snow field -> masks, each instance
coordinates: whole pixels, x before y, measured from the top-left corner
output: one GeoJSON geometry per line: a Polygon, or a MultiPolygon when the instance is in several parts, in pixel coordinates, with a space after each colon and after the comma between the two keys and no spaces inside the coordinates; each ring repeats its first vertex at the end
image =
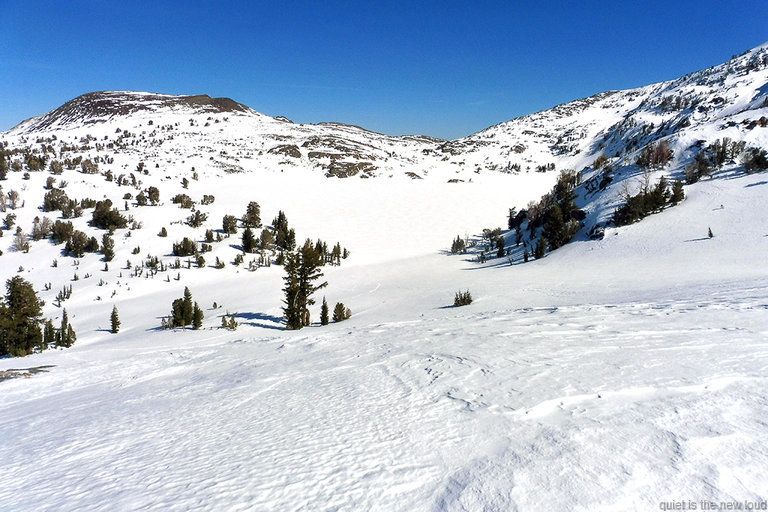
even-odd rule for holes
{"type": "Polygon", "coordinates": [[[219,509],[313,510],[358,509],[389,510],[537,509],[647,509],[663,498],[758,499],[768,492],[764,481],[766,396],[768,279],[756,286],[730,289],[703,300],[691,289],[665,301],[486,310],[478,307],[433,310],[416,319],[371,324],[353,320],[328,328],[242,337],[243,332],[156,333],[149,348],[142,334],[25,358],[29,365],[57,364],[49,373],[4,382],[3,424],[10,450],[5,460],[6,478],[0,499],[11,510],[56,508],[97,510],[132,509],[202,510],[219,509]],[[17,493],[29,481],[38,482],[33,493],[17,493]]]}
{"type": "MultiPolygon", "coordinates": [[[[180,121],[180,127],[119,152],[102,170],[128,174],[143,160],[152,172],[138,178],[161,189],[161,206],[129,209],[145,227],[115,235],[117,255],[107,272],[99,254],[72,260],[49,242],[32,242],[29,255],[6,250],[0,268],[3,280],[18,274],[31,281],[46,303],[44,315],[61,319],[53,299],[64,284],[75,288],[65,306],[79,337],[73,348],[0,361],[0,370],[52,366],[29,377],[0,381],[0,447],[3,453],[0,510],[658,510],[661,501],[760,501],[768,500],[768,397],[768,211],[766,174],[743,175],[737,162],[687,189],[685,202],[633,225],[607,229],[603,241],[577,240],[540,260],[521,265],[519,247],[511,266],[505,257],[476,265],[473,254],[449,256],[444,251],[454,237],[504,225],[508,207],[521,207],[550,189],[556,174],[475,172],[476,168],[510,162],[514,143],[526,142],[525,158],[578,170],[596,158],[600,131],[630,109],[659,131],[688,114],[662,112],[656,105],[660,97],[702,88],[704,112],[692,112],[692,124],[670,137],[676,157],[664,174],[679,176],[697,140],[711,141],[727,136],[765,148],[768,131],[739,124],[762,115],[766,70],[725,75],[727,64],[680,80],[608,95],[584,107],[569,105],[500,125],[455,144],[478,144],[450,157],[435,152],[440,142],[397,139],[345,127],[291,125],[253,113],[206,126],[200,117],[189,127],[187,110],[142,113],[89,126],[55,129],[70,144],[86,134],[114,138],[116,125],[139,134],[180,121]],[[249,200],[259,201],[265,225],[282,209],[298,237],[338,241],[353,254],[340,267],[324,267],[328,283],[312,310],[315,325],[294,333],[281,330],[282,268],[274,266],[251,273],[230,263],[239,250],[241,230],[204,255],[210,266],[219,255],[227,268],[183,269],[134,279],[128,270],[150,254],[171,263],[171,243],[220,227],[223,214],[242,215],[249,200]],[[341,134],[377,158],[382,176],[373,180],[326,178],[305,159],[291,164],[267,151],[277,143],[341,134]],[[203,331],[160,331],[160,319],[187,285],[206,313],[203,331]],[[169,202],[175,193],[216,196],[201,229],[181,224],[190,213],[169,202]],[[352,307],[352,319],[320,328],[317,324],[322,295],[352,307]],[[476,302],[461,309],[451,307],[454,292],[469,289],[476,302]],[[106,332],[113,304],[119,307],[122,328],[117,336],[106,332]],[[554,143],[561,137],[580,151],[555,157],[554,143]],[[241,324],[236,332],[220,329],[220,315],[229,313],[241,324]],[[709,105],[710,96],[721,94],[730,108],[709,105]],[[182,189],[194,166],[201,176],[182,189]],[[409,171],[424,177],[423,182],[405,177],[409,171]],[[156,237],[164,225],[170,237],[156,237]]],[[[106,183],[103,177],[65,171],[69,197],[111,198],[121,210],[123,193],[139,191],[106,183]]],[[[26,232],[37,214],[47,173],[32,173],[28,181],[13,173],[5,189],[18,188],[27,204],[14,213],[26,232]]],[[[589,226],[612,215],[622,181],[640,178],[619,174],[608,190],[586,202],[589,226]]],[[[636,136],[641,125],[628,127],[605,151],[636,136]]],[[[87,226],[88,213],[74,227],[102,236],[87,226]]],[[[19,131],[5,135],[20,143],[19,131]]]]}

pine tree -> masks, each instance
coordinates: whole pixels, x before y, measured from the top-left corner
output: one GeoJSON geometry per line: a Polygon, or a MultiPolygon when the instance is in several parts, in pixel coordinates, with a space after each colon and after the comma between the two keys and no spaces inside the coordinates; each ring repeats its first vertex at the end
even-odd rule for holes
{"type": "Polygon", "coordinates": [[[293,250],[289,243],[289,231],[287,218],[284,212],[281,210],[273,221],[273,225],[275,232],[275,244],[282,249],[293,250]]]}
{"type": "Polygon", "coordinates": [[[570,240],[568,230],[561,207],[557,204],[551,207],[542,235],[546,239],[549,250],[554,250],[562,246],[570,240]]]}
{"type": "Polygon", "coordinates": [[[198,330],[202,327],[203,320],[204,318],[204,314],[202,310],[199,306],[197,302],[195,302],[193,307],[192,320],[193,329],[198,330]]]}
{"type": "Polygon", "coordinates": [[[317,290],[327,286],[327,281],[317,285],[313,284],[324,275],[320,269],[323,264],[322,255],[317,253],[311,242],[308,238],[304,245],[300,250],[299,287],[303,303],[302,322],[304,326],[310,325],[310,315],[308,307],[316,303],[312,296],[317,290]]]}
{"type": "Polygon", "coordinates": [[[325,297],[323,297],[323,300],[321,308],[321,314],[320,319],[321,325],[328,325],[329,321],[329,308],[325,297]]]}
{"type": "Polygon", "coordinates": [[[188,287],[185,287],[183,298],[175,299],[172,304],[171,321],[171,327],[185,327],[193,323],[194,319],[194,306],[191,292],[188,287]]]}
{"type": "Polygon", "coordinates": [[[185,325],[192,323],[193,317],[193,307],[192,296],[191,292],[188,287],[185,287],[183,298],[183,307],[182,312],[185,325]]]}
{"type": "Polygon", "coordinates": [[[42,304],[38,298],[31,284],[18,275],[6,281],[7,292],[4,303],[0,303],[0,355],[23,356],[29,354],[36,348],[42,349],[44,345],[43,335],[39,326],[39,318],[42,313],[42,304]]]}
{"type": "Polygon", "coordinates": [[[334,322],[341,322],[347,318],[346,313],[346,309],[343,303],[340,302],[335,305],[333,313],[333,318],[332,318],[334,322]]]}
{"type": "Polygon", "coordinates": [[[62,347],[66,348],[71,347],[74,343],[76,339],[76,335],[72,327],[68,321],[68,315],[65,308],[62,313],[62,320],[60,329],[57,335],[57,347],[62,347]]]}
{"type": "Polygon", "coordinates": [[[102,252],[104,256],[104,261],[107,262],[112,261],[115,255],[114,246],[114,241],[111,236],[107,233],[105,233],[102,238],[102,252]]]}
{"type": "Polygon", "coordinates": [[[47,319],[44,325],[43,334],[43,349],[47,349],[51,345],[55,344],[55,329],[51,320],[47,319]]]}
{"type": "Polygon", "coordinates": [[[710,226],[709,228],[708,226],[708,236],[709,238],[713,238],[714,237],[713,233],[710,226]]]}
{"type": "Polygon", "coordinates": [[[646,208],[650,211],[661,211],[666,205],[669,195],[666,178],[662,176],[657,184],[650,193],[649,197],[646,201],[646,208]]]}
{"type": "Polygon", "coordinates": [[[111,332],[115,334],[119,332],[119,328],[121,324],[116,306],[114,306],[110,317],[111,325],[111,332]]]}
{"type": "Polygon", "coordinates": [[[505,253],[505,239],[503,235],[501,235],[497,238],[496,243],[497,253],[497,257],[503,257],[505,253]]]}
{"type": "Polygon", "coordinates": [[[243,231],[242,242],[242,249],[244,253],[253,253],[256,248],[256,243],[255,239],[254,234],[250,227],[248,227],[243,231]]]}
{"type": "Polygon", "coordinates": [[[237,219],[232,215],[224,215],[222,223],[223,232],[226,234],[233,234],[237,232],[237,219]]]}
{"type": "Polygon", "coordinates": [[[537,259],[544,257],[545,253],[547,247],[546,242],[542,236],[538,240],[536,245],[534,249],[534,258],[537,259]]]}
{"type": "Polygon", "coordinates": [[[67,327],[66,338],[68,345],[65,346],[70,347],[75,342],[76,338],[76,334],[71,324],[70,323],[67,327]]]}
{"type": "Polygon", "coordinates": [[[260,207],[258,203],[253,201],[248,204],[246,212],[242,219],[244,227],[257,228],[261,226],[260,207]]]}
{"type": "Polygon", "coordinates": [[[272,232],[268,229],[264,228],[260,234],[259,243],[259,247],[263,255],[266,250],[271,249],[271,247],[274,242],[274,236],[272,232]]]}
{"type": "Polygon", "coordinates": [[[300,295],[299,280],[298,276],[300,263],[298,253],[290,252],[285,258],[284,267],[286,274],[284,278],[285,285],[283,289],[285,296],[283,312],[286,320],[286,329],[291,330],[296,330],[302,328],[302,311],[303,303],[300,295]]]}
{"type": "Polygon", "coordinates": [[[685,197],[683,189],[683,184],[680,179],[676,179],[673,184],[671,193],[670,200],[671,205],[675,205],[681,202],[685,197]]]}
{"type": "Polygon", "coordinates": [[[315,303],[311,296],[318,290],[326,286],[327,281],[318,285],[314,283],[324,275],[320,269],[322,265],[321,256],[316,252],[312,242],[308,239],[302,248],[295,252],[289,252],[285,260],[286,275],[284,279],[285,306],[284,311],[287,329],[299,329],[310,324],[309,306],[315,303]]]}

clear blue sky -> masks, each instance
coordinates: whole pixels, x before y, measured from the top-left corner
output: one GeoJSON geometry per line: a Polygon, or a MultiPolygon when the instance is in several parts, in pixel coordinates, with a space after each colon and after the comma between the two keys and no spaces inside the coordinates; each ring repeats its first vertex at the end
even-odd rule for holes
{"type": "Polygon", "coordinates": [[[767,0],[640,2],[545,1],[529,2],[497,1],[298,1],[164,2],[0,0],[0,131],[9,128],[26,118],[42,114],[85,92],[115,89],[230,97],[266,114],[285,116],[297,122],[339,121],[390,134],[422,133],[444,138],[457,138],[509,119],[606,90],[629,88],[669,79],[716,64],[768,40],[768,4],[767,0]]]}

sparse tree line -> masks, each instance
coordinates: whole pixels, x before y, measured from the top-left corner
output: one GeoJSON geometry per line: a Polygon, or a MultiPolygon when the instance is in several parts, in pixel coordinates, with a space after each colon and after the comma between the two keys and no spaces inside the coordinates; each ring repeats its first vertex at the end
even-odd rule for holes
{"type": "MultiPolygon", "coordinates": [[[[312,244],[309,240],[297,250],[295,229],[290,228],[285,213],[280,211],[270,226],[262,227],[259,204],[252,201],[241,218],[226,214],[222,221],[222,229],[215,234],[209,228],[199,250],[197,242],[188,238],[173,244],[173,254],[179,256],[195,256],[197,265],[204,266],[203,253],[211,250],[211,245],[243,230],[242,253],[235,258],[235,265],[243,263],[243,255],[260,253],[261,259],[258,264],[252,262],[250,268],[271,264],[273,259],[265,254],[269,250],[276,264],[288,264],[288,269],[299,268],[299,300],[291,302],[301,307],[300,326],[293,321],[293,316],[286,313],[287,328],[293,329],[309,325],[308,306],[314,304],[314,286],[308,286],[315,274],[304,274],[308,257],[320,265],[338,265],[349,256],[349,251],[338,242],[332,246],[319,239],[312,244]],[[291,261],[299,262],[296,268],[291,261]]],[[[49,238],[55,243],[64,245],[63,253],[78,258],[89,252],[103,251],[105,263],[115,259],[114,231],[132,225],[139,228],[131,216],[127,218],[113,206],[111,200],[71,199],[66,192],[67,183],[62,180],[58,184],[52,175],[46,181],[46,191],[41,209],[45,212],[61,212],[62,220],[36,217],[32,228],[31,239],[38,240],[49,238]],[[66,219],[82,217],[85,209],[93,208],[90,226],[110,231],[102,236],[101,245],[96,237],[76,229],[66,219]]],[[[24,165],[33,170],[44,170],[46,163],[55,176],[78,165],[84,174],[95,174],[99,172],[98,161],[112,163],[107,159],[74,159],[54,160],[44,154],[24,159],[24,165]]],[[[203,314],[197,303],[192,303],[190,316],[190,294],[187,288],[184,297],[173,302],[171,314],[164,321],[166,327],[174,328],[191,326],[198,329],[202,324],[203,314]]],[[[160,200],[160,191],[155,187],[140,190],[141,182],[131,172],[129,180],[123,174],[116,178],[107,170],[104,178],[119,185],[132,185],[140,191],[135,198],[135,206],[157,205],[160,200]]],[[[185,223],[193,227],[200,227],[208,220],[207,214],[195,209],[195,202],[187,194],[177,194],[171,201],[193,211],[185,223]]],[[[75,337],[70,325],[65,327],[62,336],[46,327],[42,343],[32,342],[33,348],[43,348],[51,342],[58,346],[67,346],[75,337]],[[47,335],[54,332],[53,339],[47,335]]],[[[168,268],[155,257],[148,256],[148,260],[135,270],[137,277],[144,268],[154,273],[168,268]]],[[[16,209],[21,201],[17,191],[2,194],[2,209],[16,209]]],[[[333,309],[332,320],[337,322],[350,318],[351,310],[339,301],[333,309]]],[[[1,178],[6,178],[8,170],[22,170],[17,163],[10,164],[6,157],[0,159],[1,178]]],[[[110,314],[110,331],[117,333],[121,324],[116,306],[110,314]]],[[[18,250],[29,250],[28,237],[17,227],[18,250]]],[[[331,313],[324,298],[320,321],[323,326],[330,321],[331,313]]],[[[222,320],[230,330],[238,327],[234,315],[223,315],[222,320]]],[[[57,297],[59,304],[71,296],[71,287],[66,287],[57,297]]],[[[16,217],[13,213],[3,221],[7,230],[14,226],[16,217]]],[[[207,205],[216,201],[213,195],[204,195],[201,204],[207,205]]],[[[149,174],[142,161],[136,169],[137,174],[149,174]]],[[[126,193],[123,198],[126,202],[125,209],[129,209],[128,203],[133,197],[131,193],[126,193]]],[[[225,265],[217,258],[216,267],[221,268],[225,265]]],[[[167,236],[167,229],[163,228],[159,236],[167,236]]],[[[174,268],[181,268],[178,257],[174,268]]],[[[14,354],[29,353],[21,350],[15,350],[14,354]]],[[[134,253],[141,251],[137,246],[134,253]]],[[[126,268],[132,267],[129,261],[126,268]]]]}
{"type": "Polygon", "coordinates": [[[720,169],[727,163],[733,163],[740,159],[744,169],[748,173],[768,170],[768,154],[765,149],[757,148],[746,148],[745,141],[734,141],[728,138],[724,138],[715,141],[698,152],[691,163],[685,167],[685,179],[687,184],[693,184],[705,177],[709,177],[716,169],[720,169]]]}
{"type": "MultiPolygon", "coordinates": [[[[523,259],[526,263],[532,257],[537,259],[569,242],[580,228],[586,213],[574,206],[575,190],[581,183],[581,174],[570,171],[562,171],[553,189],[537,202],[532,201],[523,210],[510,209],[508,219],[508,232],[514,232],[515,247],[524,244],[523,259]]],[[[626,182],[621,193],[624,203],[615,210],[612,221],[617,226],[633,223],[651,214],[680,203],[685,197],[682,180],[676,179],[670,184],[664,176],[652,187],[650,181],[650,171],[666,168],[674,155],[666,139],[644,146],[634,162],[644,171],[639,191],[631,193],[626,182]]],[[[685,182],[691,184],[711,175],[714,169],[718,169],[728,162],[733,163],[739,159],[746,173],[768,170],[768,152],[760,148],[746,148],[744,140],[738,142],[725,138],[715,141],[699,151],[685,169],[685,182]]],[[[511,264],[511,233],[505,234],[498,228],[483,230],[484,248],[477,254],[477,261],[481,263],[492,257],[508,257],[511,264]]],[[[614,170],[609,158],[603,154],[595,159],[592,168],[600,172],[583,184],[587,194],[605,189],[613,180],[614,170]]],[[[458,236],[451,242],[451,254],[465,253],[471,242],[458,236]]],[[[685,104],[683,100],[668,99],[663,108],[676,108],[685,104]]]]}
{"type": "Polygon", "coordinates": [[[659,212],[668,206],[674,206],[681,202],[685,197],[681,180],[675,180],[670,190],[667,180],[663,175],[655,186],[651,187],[649,178],[645,178],[638,193],[633,195],[629,193],[626,187],[622,194],[625,203],[616,209],[612,220],[616,226],[631,224],[653,213],[659,212]]]}

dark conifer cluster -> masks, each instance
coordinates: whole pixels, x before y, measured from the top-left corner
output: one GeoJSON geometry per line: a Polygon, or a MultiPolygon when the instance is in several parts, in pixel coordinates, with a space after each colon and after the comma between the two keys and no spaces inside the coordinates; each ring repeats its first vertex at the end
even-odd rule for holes
{"type": "Polygon", "coordinates": [[[183,297],[173,300],[171,315],[162,319],[162,328],[185,328],[190,325],[196,330],[200,329],[204,318],[204,314],[197,302],[193,302],[191,292],[188,287],[185,287],[183,297]]]}
{"type": "Polygon", "coordinates": [[[454,300],[454,306],[457,307],[468,305],[472,303],[473,299],[469,290],[463,292],[461,291],[456,292],[454,300]]]}
{"type": "Polygon", "coordinates": [[[55,345],[57,347],[69,347],[76,341],[76,333],[69,323],[66,309],[63,310],[61,327],[57,330],[50,319],[44,321],[41,319],[43,302],[39,300],[31,284],[19,276],[15,276],[6,282],[6,293],[4,300],[0,302],[0,357],[8,355],[13,356],[25,356],[36,350],[44,350],[55,345]]]}
{"type": "Polygon", "coordinates": [[[457,235],[456,239],[452,242],[451,249],[452,254],[462,253],[466,252],[466,243],[461,237],[457,235]]]}
{"type": "Polygon", "coordinates": [[[679,203],[684,197],[681,180],[676,180],[673,186],[673,191],[670,192],[666,178],[662,176],[656,186],[652,187],[645,183],[638,194],[634,195],[626,194],[625,199],[625,204],[621,206],[615,211],[613,219],[615,225],[620,226],[629,224],[637,221],[651,214],[662,210],[669,204],[673,205],[679,203]]]}

